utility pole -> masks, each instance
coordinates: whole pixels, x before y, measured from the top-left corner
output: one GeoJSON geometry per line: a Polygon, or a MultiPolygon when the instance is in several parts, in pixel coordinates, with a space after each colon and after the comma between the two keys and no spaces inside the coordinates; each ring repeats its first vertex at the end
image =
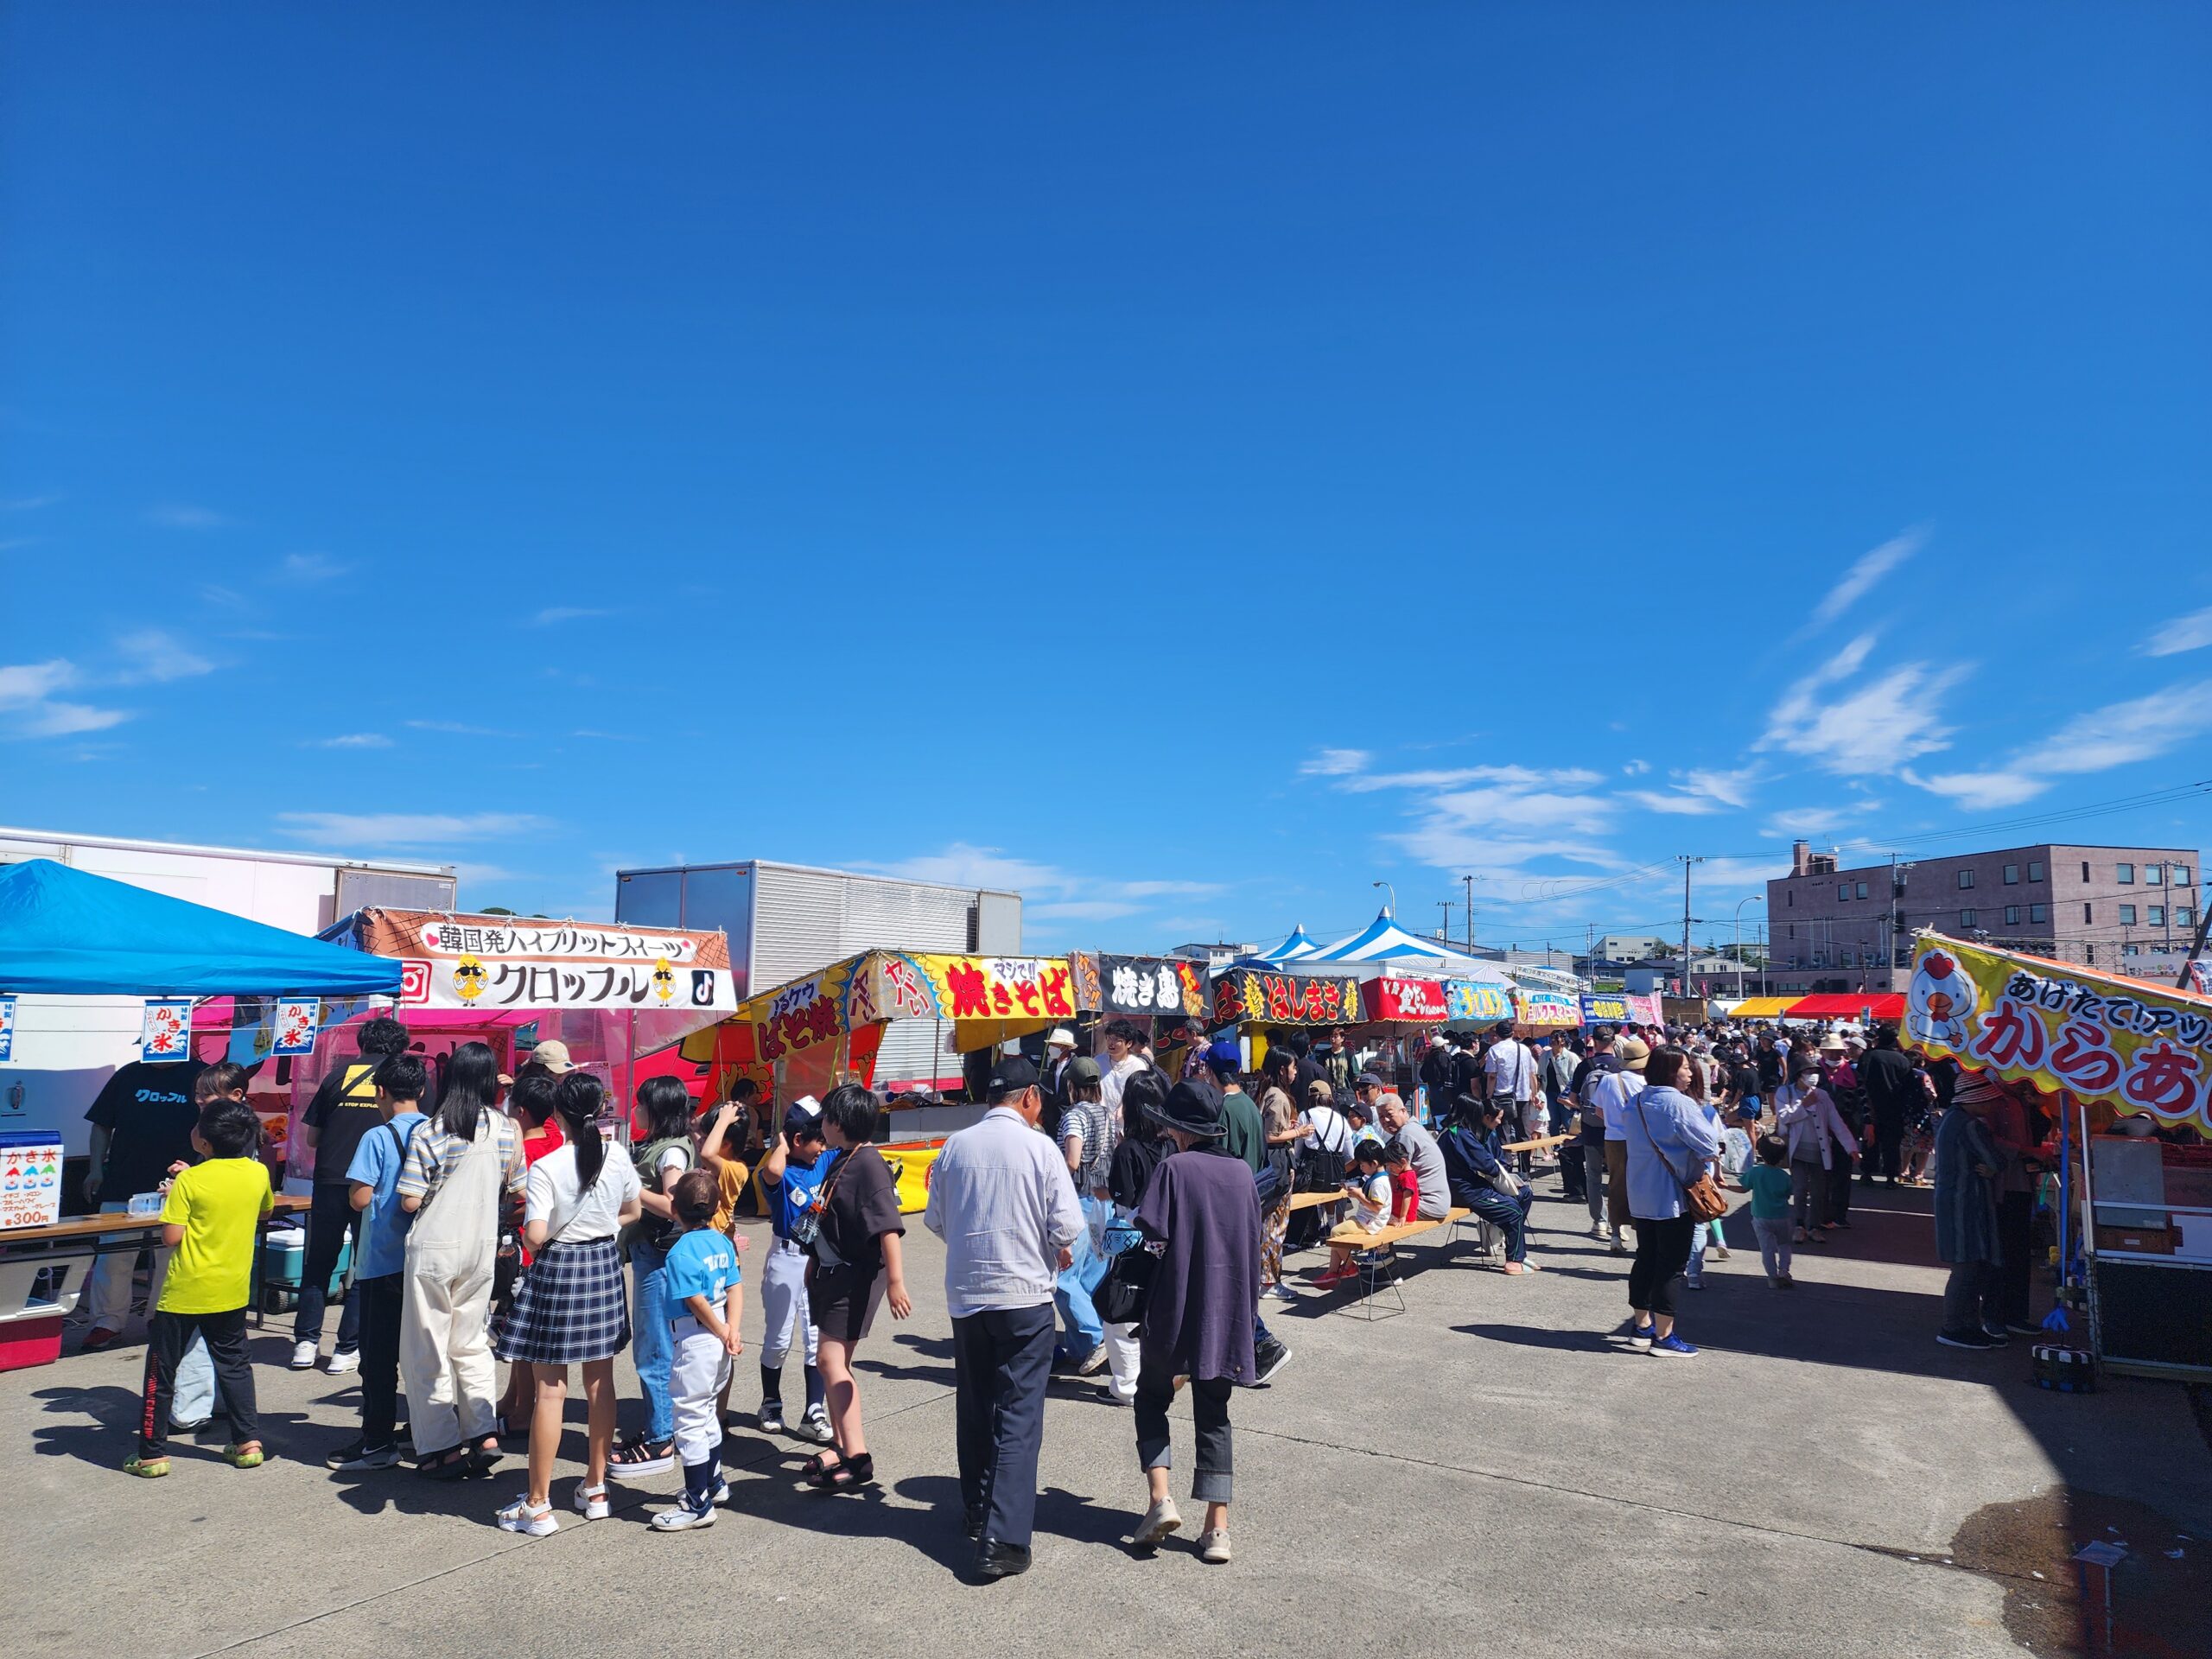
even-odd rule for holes
{"type": "Polygon", "coordinates": [[[1466,954],[1472,956],[1474,949],[1474,907],[1472,893],[1473,884],[1479,878],[1472,874],[1463,877],[1465,886],[1465,916],[1466,932],[1466,954]]]}
{"type": "Polygon", "coordinates": [[[1691,868],[1694,864],[1704,861],[1702,856],[1678,855],[1684,865],[1684,901],[1682,935],[1682,992],[1685,996],[1690,995],[1691,868]]]}
{"type": "Polygon", "coordinates": [[[1455,906],[1456,901],[1444,900],[1437,902],[1444,912],[1444,923],[1438,938],[1447,945],[1450,940],[1449,922],[1449,911],[1455,906]]]}

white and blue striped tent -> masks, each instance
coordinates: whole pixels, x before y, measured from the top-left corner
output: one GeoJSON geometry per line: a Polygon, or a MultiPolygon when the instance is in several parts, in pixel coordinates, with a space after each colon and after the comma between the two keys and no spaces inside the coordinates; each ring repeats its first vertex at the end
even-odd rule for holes
{"type": "Polygon", "coordinates": [[[1259,952],[1247,960],[1277,965],[1313,957],[1319,954],[1321,948],[1300,925],[1294,927],[1293,932],[1274,950],[1259,952]]]}
{"type": "Polygon", "coordinates": [[[1386,906],[1369,927],[1306,958],[1312,965],[1366,963],[1389,966],[1414,977],[1453,979],[1512,989],[1513,981],[1497,964],[1454,950],[1443,941],[1414,935],[1396,923],[1386,906]]]}

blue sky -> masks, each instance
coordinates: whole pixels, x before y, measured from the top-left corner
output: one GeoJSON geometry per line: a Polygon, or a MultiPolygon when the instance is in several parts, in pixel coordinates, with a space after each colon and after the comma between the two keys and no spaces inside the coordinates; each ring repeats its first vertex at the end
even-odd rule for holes
{"type": "MultiPolygon", "coordinates": [[[[1034,944],[1130,948],[1360,925],[1388,880],[1415,926],[1478,873],[1478,938],[1531,944],[1679,917],[1678,853],[1700,853],[1699,915],[1726,919],[1801,834],[1887,849],[2212,778],[2212,496],[2205,461],[2212,369],[2212,17],[2201,6],[1979,6],[836,7],[11,8],[0,30],[0,820],[62,830],[458,861],[467,902],[604,915],[618,865],[759,856],[1022,886],[1034,944]]],[[[2203,842],[2200,798],[1986,837],[2203,842]]]]}

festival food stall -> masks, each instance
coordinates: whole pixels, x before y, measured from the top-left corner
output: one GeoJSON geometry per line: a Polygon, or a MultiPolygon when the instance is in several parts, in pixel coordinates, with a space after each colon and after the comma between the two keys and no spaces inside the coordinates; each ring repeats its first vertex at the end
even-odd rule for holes
{"type": "Polygon", "coordinates": [[[1215,1027],[1235,1027],[1245,1043],[1247,1070],[1256,1070],[1264,1059],[1271,1032],[1293,1027],[1353,1027],[1363,1023],[1360,982],[1351,971],[1293,973],[1262,967],[1238,965],[1217,975],[1212,984],[1212,1018],[1215,1027]]]}
{"type": "Polygon", "coordinates": [[[2062,1127],[2062,1162],[2068,1188],[2061,1262],[2073,1278],[2077,1251],[2094,1352],[2112,1369],[2202,1380],[2212,1376],[2212,997],[2086,968],[1921,933],[1904,1020],[1905,1040],[1924,1053],[2038,1092],[2062,1127]]]}
{"type": "MultiPolygon", "coordinates": [[[[174,1064],[181,1080],[194,1056],[197,1009],[207,1000],[264,996],[289,1012],[288,1032],[296,1040],[328,1001],[393,994],[399,988],[399,968],[252,921],[45,860],[30,860],[0,869],[0,1060],[35,1071],[53,1012],[78,998],[128,996],[145,999],[139,1060],[152,1078],[174,1064]]],[[[63,1317],[73,1308],[84,1285],[77,1270],[101,1254],[139,1251],[158,1233],[160,1202],[152,1192],[106,1195],[127,1205],[127,1214],[60,1220],[61,1126],[26,1123],[0,1137],[0,1368],[47,1363],[59,1352],[63,1317]]],[[[305,1207],[280,1199],[280,1210],[305,1207]]]]}
{"type": "MultiPolygon", "coordinates": [[[[510,1073],[542,1042],[561,1040],[577,1068],[596,1075],[607,1090],[609,1115],[624,1120],[634,1101],[638,1062],[732,1014],[737,1005],[727,939],[721,932],[493,915],[369,908],[344,918],[322,933],[327,941],[396,964],[400,982],[392,1014],[407,1026],[416,1048],[438,1077],[454,1049],[470,1040],[487,1044],[510,1073]]],[[[321,1023],[312,1049],[291,1070],[292,1111],[296,1121],[327,1071],[353,1058],[354,1045],[341,1027],[370,1011],[359,1008],[321,1023]]],[[[295,1177],[311,1173],[296,1154],[295,1177]]]]}
{"type": "MultiPolygon", "coordinates": [[[[747,1000],[728,1018],[685,1039],[683,1058],[713,1067],[709,1096],[721,1099],[738,1076],[750,1076],[779,1106],[804,1096],[820,1096],[847,1077],[871,1084],[885,1027],[893,1020],[931,1020],[955,1052],[970,1055],[1073,1020],[1077,1008],[1073,968],[1065,958],[980,957],[876,950],[860,953],[747,1000]]],[[[880,1148],[899,1179],[901,1207],[912,1213],[926,1205],[927,1170],[941,1142],[893,1142],[880,1148]]],[[[887,1100],[894,1109],[908,1102],[893,1093],[887,1100]]]]}
{"type": "Polygon", "coordinates": [[[1516,1005],[1515,1021],[1520,1035],[1542,1038],[1554,1030],[1578,1028],[1582,1022],[1583,983],[1573,973],[1535,966],[1516,964],[1504,970],[1514,983],[1516,1005]]]}
{"type": "Polygon", "coordinates": [[[1156,1061],[1171,1076],[1179,1076],[1189,1047],[1204,1038],[1211,1007],[1206,964],[1190,959],[1076,952],[1070,956],[1077,1012],[1113,1019],[1128,1018],[1142,1024],[1153,1039],[1156,1061]]]}

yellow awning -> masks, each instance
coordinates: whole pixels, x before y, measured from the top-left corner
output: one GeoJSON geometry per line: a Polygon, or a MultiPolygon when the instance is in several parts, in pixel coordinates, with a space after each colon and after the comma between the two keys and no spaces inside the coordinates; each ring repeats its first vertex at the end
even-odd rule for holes
{"type": "Polygon", "coordinates": [[[1797,995],[1752,997],[1738,1003],[1729,1012],[1729,1019],[1771,1019],[1780,1017],[1788,1007],[1801,999],[1797,995]]]}

